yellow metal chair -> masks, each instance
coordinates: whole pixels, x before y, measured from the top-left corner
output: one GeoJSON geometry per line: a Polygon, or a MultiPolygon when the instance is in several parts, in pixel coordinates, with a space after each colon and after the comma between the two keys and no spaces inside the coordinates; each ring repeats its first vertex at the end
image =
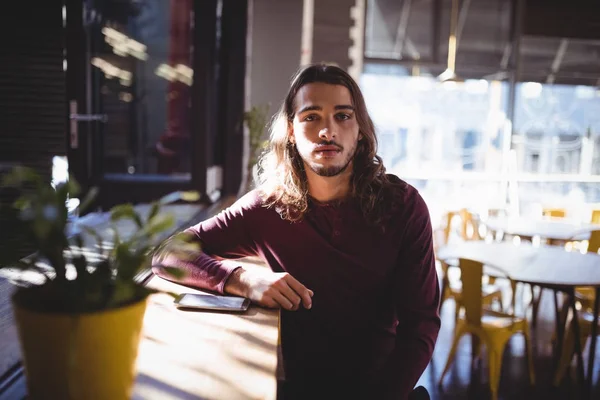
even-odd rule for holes
{"type": "MultiPolygon", "coordinates": [[[[449,242],[452,226],[453,219],[458,215],[461,220],[461,238],[464,240],[480,240],[481,236],[479,234],[478,227],[471,213],[464,209],[457,212],[448,212],[445,216],[445,225],[443,229],[443,241],[445,245],[449,242]]],[[[455,321],[458,321],[458,317],[463,304],[461,292],[462,290],[460,285],[452,284],[449,278],[448,271],[450,264],[439,259],[441,270],[442,280],[440,308],[447,299],[453,298],[455,302],[455,321]]],[[[504,311],[503,297],[502,290],[494,284],[486,284],[482,286],[482,294],[483,303],[487,306],[491,306],[495,303],[499,305],[500,309],[504,311]]]]}
{"type": "MultiPolygon", "coordinates": [[[[444,377],[448,371],[455,356],[458,344],[463,335],[470,334],[476,337],[487,349],[490,387],[492,400],[497,400],[499,384],[501,374],[502,358],[505,347],[510,338],[517,333],[523,334],[525,339],[528,365],[531,385],[535,382],[529,326],[527,320],[512,314],[495,312],[484,308],[481,295],[482,287],[483,264],[472,260],[460,259],[459,264],[461,271],[461,279],[463,283],[462,297],[465,312],[460,316],[447,362],[440,377],[439,384],[442,385],[444,377]]],[[[475,351],[479,352],[479,345],[475,351]]]]}
{"type": "MultiPolygon", "coordinates": [[[[464,302],[462,294],[462,285],[452,285],[448,277],[448,271],[450,264],[440,260],[442,268],[442,293],[440,305],[440,308],[446,300],[450,298],[454,299],[455,305],[455,328],[457,325],[461,309],[464,307],[464,302]]],[[[482,284],[482,290],[481,295],[483,304],[487,307],[491,307],[493,304],[497,304],[502,311],[506,310],[503,301],[503,297],[502,290],[495,285],[489,284],[482,284]]]]}
{"type": "MultiPolygon", "coordinates": [[[[579,304],[581,308],[579,313],[580,342],[583,349],[587,340],[591,333],[593,318],[593,309],[595,297],[595,289],[590,287],[577,287],[575,291],[575,299],[579,304]]],[[[575,350],[575,335],[572,323],[567,323],[567,327],[563,341],[563,346],[553,383],[558,386],[562,380],[566,371],[571,363],[575,350]]],[[[591,231],[587,252],[597,252],[600,248],[600,230],[591,231]]],[[[565,301],[563,307],[561,314],[561,321],[569,317],[569,302],[565,301]]]]}

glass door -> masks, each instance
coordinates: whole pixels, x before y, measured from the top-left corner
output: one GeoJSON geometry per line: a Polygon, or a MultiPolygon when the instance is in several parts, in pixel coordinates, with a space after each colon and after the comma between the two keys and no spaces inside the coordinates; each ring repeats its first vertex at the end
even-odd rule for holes
{"type": "Polygon", "coordinates": [[[202,165],[205,131],[193,128],[192,108],[206,89],[194,84],[194,0],[66,0],[67,41],[66,50],[70,131],[68,136],[70,169],[85,187],[100,187],[99,206],[105,208],[124,202],[148,202],[168,193],[179,190],[197,190],[204,194],[206,183],[206,167],[202,165]]]}

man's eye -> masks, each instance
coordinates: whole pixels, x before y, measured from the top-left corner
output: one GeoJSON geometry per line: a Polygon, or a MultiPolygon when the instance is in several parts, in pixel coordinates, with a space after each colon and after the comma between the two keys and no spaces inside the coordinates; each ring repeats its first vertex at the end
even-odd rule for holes
{"type": "Polygon", "coordinates": [[[340,113],[336,116],[338,120],[347,120],[351,118],[350,114],[342,113],[340,113]]]}
{"type": "Polygon", "coordinates": [[[313,114],[312,114],[310,115],[309,115],[305,117],[304,121],[308,121],[308,122],[316,120],[317,116],[313,114]]]}

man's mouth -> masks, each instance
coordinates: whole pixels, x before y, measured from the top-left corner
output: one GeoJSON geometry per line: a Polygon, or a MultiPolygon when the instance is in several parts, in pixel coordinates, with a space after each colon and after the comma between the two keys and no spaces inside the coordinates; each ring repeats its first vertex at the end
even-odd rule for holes
{"type": "Polygon", "coordinates": [[[335,145],[319,145],[315,150],[315,152],[320,153],[334,153],[341,152],[342,149],[339,146],[335,145]]]}
{"type": "Polygon", "coordinates": [[[316,147],[315,152],[318,157],[327,158],[335,157],[337,154],[341,152],[341,150],[338,146],[332,145],[321,145],[321,146],[316,147]]]}

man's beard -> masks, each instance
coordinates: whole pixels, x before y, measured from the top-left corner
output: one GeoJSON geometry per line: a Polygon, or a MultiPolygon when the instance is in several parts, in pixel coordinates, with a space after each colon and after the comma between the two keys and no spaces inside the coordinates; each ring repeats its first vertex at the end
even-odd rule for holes
{"type": "Polygon", "coordinates": [[[305,164],[309,166],[310,169],[318,175],[324,177],[333,177],[338,175],[345,171],[348,167],[352,161],[355,155],[357,147],[357,143],[355,143],[354,146],[348,154],[346,159],[342,165],[324,166],[309,162],[305,161],[305,164]]]}

